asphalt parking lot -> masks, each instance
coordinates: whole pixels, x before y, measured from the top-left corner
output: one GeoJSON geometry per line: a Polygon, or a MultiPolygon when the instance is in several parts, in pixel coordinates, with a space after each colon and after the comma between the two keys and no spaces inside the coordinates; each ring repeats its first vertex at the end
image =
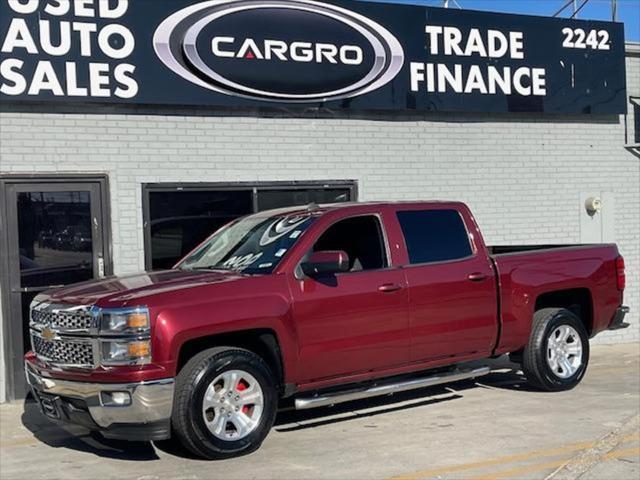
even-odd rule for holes
{"type": "Polygon", "coordinates": [[[581,385],[572,391],[553,394],[528,390],[515,366],[502,359],[492,361],[493,373],[480,379],[383,398],[304,412],[284,411],[279,414],[276,426],[258,452],[233,460],[210,462],[193,459],[167,441],[158,444],[109,441],[79,428],[66,430],[48,422],[31,402],[0,405],[0,478],[5,479],[130,479],[151,480],[168,478],[185,479],[358,479],[362,478],[419,480],[431,478],[452,479],[640,479],[640,343],[613,346],[594,346],[587,375],[581,385]]]}

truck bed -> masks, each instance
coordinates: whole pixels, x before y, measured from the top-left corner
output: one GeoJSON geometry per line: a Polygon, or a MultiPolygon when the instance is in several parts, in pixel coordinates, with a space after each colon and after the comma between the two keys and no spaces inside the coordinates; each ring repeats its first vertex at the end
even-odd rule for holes
{"type": "Polygon", "coordinates": [[[563,294],[572,298],[586,298],[580,302],[589,313],[588,330],[592,335],[607,328],[622,300],[622,292],[616,288],[616,259],[619,254],[615,244],[574,244],[550,245],[487,246],[488,251],[495,266],[499,286],[500,304],[501,330],[498,352],[512,351],[523,345],[529,338],[533,314],[541,298],[543,305],[553,306],[553,299],[544,300],[546,294],[553,291],[555,296],[563,294]]]}

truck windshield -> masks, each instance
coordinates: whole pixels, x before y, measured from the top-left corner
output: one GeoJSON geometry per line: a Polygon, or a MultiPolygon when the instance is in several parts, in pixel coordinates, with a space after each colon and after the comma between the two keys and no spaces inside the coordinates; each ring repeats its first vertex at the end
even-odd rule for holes
{"type": "Polygon", "coordinates": [[[270,216],[255,215],[243,218],[226,226],[207,240],[203,245],[180,262],[178,269],[212,269],[229,270],[252,274],[267,274],[272,272],[286,254],[309,226],[313,223],[315,216],[310,213],[302,214],[270,216]]]}

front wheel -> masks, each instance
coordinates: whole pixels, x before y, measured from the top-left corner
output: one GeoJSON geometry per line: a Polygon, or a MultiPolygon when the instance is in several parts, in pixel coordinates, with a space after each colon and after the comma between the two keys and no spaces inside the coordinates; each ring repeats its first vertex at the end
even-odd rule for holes
{"type": "Polygon", "coordinates": [[[247,350],[229,347],[219,347],[203,351],[189,360],[178,375],[172,417],[172,427],[177,437],[186,448],[198,456],[209,459],[220,459],[242,455],[256,450],[265,438],[274,422],[277,408],[277,391],[272,373],[261,357],[247,350]]]}
{"type": "Polygon", "coordinates": [[[539,389],[550,391],[559,391],[571,389],[581,381],[586,371],[589,359],[589,339],[588,334],[583,324],[578,317],[568,310],[560,308],[546,308],[535,312],[533,319],[532,330],[530,339],[522,354],[522,367],[528,382],[539,389]]]}

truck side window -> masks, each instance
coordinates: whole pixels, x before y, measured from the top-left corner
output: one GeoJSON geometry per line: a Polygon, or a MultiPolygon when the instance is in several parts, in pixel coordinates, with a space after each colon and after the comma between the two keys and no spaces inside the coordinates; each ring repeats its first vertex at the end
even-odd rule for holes
{"type": "Polygon", "coordinates": [[[349,218],[339,221],[331,226],[322,234],[313,247],[313,251],[336,250],[342,250],[348,254],[350,262],[350,271],[372,270],[383,268],[388,265],[382,232],[380,223],[377,217],[369,215],[349,218]]]}
{"type": "Polygon", "coordinates": [[[416,264],[452,260],[470,256],[472,252],[467,231],[459,213],[454,210],[417,210],[415,211],[398,211],[397,216],[402,229],[408,251],[410,263],[416,264]]]}

